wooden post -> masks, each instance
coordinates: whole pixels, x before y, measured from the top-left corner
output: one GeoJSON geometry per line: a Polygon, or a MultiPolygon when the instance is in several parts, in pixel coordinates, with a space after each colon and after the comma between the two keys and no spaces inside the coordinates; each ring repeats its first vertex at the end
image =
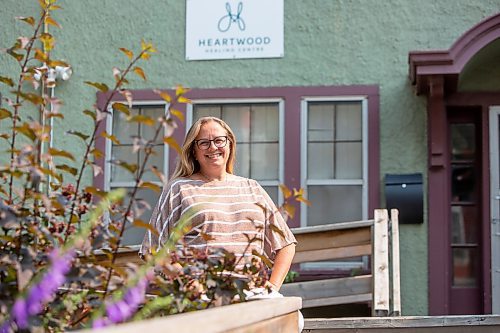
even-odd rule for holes
{"type": "Polygon", "coordinates": [[[389,312],[389,257],[388,234],[388,212],[384,209],[376,209],[374,214],[373,239],[372,271],[373,279],[373,290],[372,313],[375,316],[388,316],[389,312]]]}
{"type": "Polygon", "coordinates": [[[391,316],[401,316],[401,306],[400,283],[400,271],[399,236],[399,224],[398,215],[399,213],[397,209],[391,209],[391,254],[392,288],[392,303],[391,316]]]}

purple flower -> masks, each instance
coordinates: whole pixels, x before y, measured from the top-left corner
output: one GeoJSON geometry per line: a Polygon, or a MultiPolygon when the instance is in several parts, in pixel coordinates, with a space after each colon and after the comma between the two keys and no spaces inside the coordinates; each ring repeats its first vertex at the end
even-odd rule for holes
{"type": "Polygon", "coordinates": [[[148,282],[148,278],[144,277],[134,286],[127,290],[122,299],[112,303],[108,303],[106,306],[106,314],[107,318],[99,318],[93,322],[93,328],[97,328],[104,327],[109,325],[123,322],[129,319],[137,310],[140,305],[144,302],[146,289],[148,282]]]}
{"type": "Polygon", "coordinates": [[[3,324],[0,328],[0,333],[7,333],[11,332],[10,327],[11,329],[11,322],[12,321],[8,320],[7,321],[3,323],[3,324]]]}
{"type": "Polygon", "coordinates": [[[65,281],[65,276],[69,271],[71,267],[71,262],[75,255],[75,251],[71,250],[63,254],[62,255],[58,249],[54,249],[49,256],[51,261],[51,264],[39,282],[31,287],[26,297],[17,299],[12,309],[11,316],[12,320],[17,324],[18,328],[23,329],[28,328],[28,321],[29,317],[37,314],[42,311],[44,304],[52,300],[57,290],[65,281]]]}

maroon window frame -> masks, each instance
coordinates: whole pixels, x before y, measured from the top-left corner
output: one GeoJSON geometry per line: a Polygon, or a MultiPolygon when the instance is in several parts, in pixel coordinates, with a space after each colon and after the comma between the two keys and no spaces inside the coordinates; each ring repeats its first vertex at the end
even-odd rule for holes
{"type": "MultiPolygon", "coordinates": [[[[368,203],[369,217],[373,218],[373,210],[379,207],[380,189],[379,114],[379,87],[375,85],[358,85],[354,86],[308,86],[286,87],[238,88],[192,89],[185,96],[193,100],[201,99],[205,100],[244,99],[275,98],[284,100],[284,132],[284,182],[290,188],[299,188],[301,184],[300,166],[301,162],[300,136],[301,130],[301,102],[304,97],[322,97],[329,98],[333,97],[362,96],[367,98],[368,106],[368,203]]],[[[131,90],[133,101],[156,101],[163,102],[162,98],[152,89],[147,90],[131,90]]],[[[185,123],[180,123],[174,137],[178,142],[182,142],[186,131],[185,123]]],[[[102,109],[109,98],[109,93],[97,93],[97,106],[102,109]]],[[[175,168],[176,151],[170,148],[169,155],[169,173],[175,168]]],[[[296,203],[296,216],[289,223],[291,227],[299,227],[300,205],[296,203]]],[[[104,175],[94,176],[94,187],[104,188],[104,175]]],[[[105,151],[105,139],[98,133],[96,143],[98,149],[105,151]]],[[[186,104],[173,106],[182,112],[186,113],[186,104]]],[[[113,97],[113,101],[125,101],[124,97],[118,94],[113,97]]],[[[97,164],[104,169],[104,159],[95,160],[97,164]]],[[[105,131],[106,125],[104,120],[100,127],[99,132],[105,131]]]]}

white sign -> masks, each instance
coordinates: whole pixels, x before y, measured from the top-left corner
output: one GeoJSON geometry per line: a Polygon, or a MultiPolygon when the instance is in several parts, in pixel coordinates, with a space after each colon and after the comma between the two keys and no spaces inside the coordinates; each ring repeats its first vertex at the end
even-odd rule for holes
{"type": "Polygon", "coordinates": [[[234,59],[249,58],[267,58],[284,57],[284,9],[283,0],[186,0],[186,60],[234,59]]]}

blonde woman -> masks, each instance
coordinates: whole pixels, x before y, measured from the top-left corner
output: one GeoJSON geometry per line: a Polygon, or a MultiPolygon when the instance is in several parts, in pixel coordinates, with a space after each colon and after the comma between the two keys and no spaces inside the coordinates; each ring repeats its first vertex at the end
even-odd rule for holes
{"type": "Polygon", "coordinates": [[[274,203],[262,187],[254,180],[233,175],[233,166],[235,161],[236,143],[235,135],[229,126],[222,120],[214,117],[203,117],[195,122],[187,133],[175,171],[171,179],[164,188],[149,223],[158,231],[158,236],[149,231],[145,235],[140,252],[144,254],[161,247],[168,238],[170,232],[184,212],[191,208],[195,208],[195,213],[191,221],[191,229],[183,238],[184,244],[193,248],[208,250],[222,247],[241,258],[241,265],[248,263],[254,250],[268,257],[273,264],[272,271],[269,280],[270,287],[277,292],[280,288],[290,267],[295,251],[296,240],[274,203]],[[249,242],[249,238],[257,241],[249,242]]]}

